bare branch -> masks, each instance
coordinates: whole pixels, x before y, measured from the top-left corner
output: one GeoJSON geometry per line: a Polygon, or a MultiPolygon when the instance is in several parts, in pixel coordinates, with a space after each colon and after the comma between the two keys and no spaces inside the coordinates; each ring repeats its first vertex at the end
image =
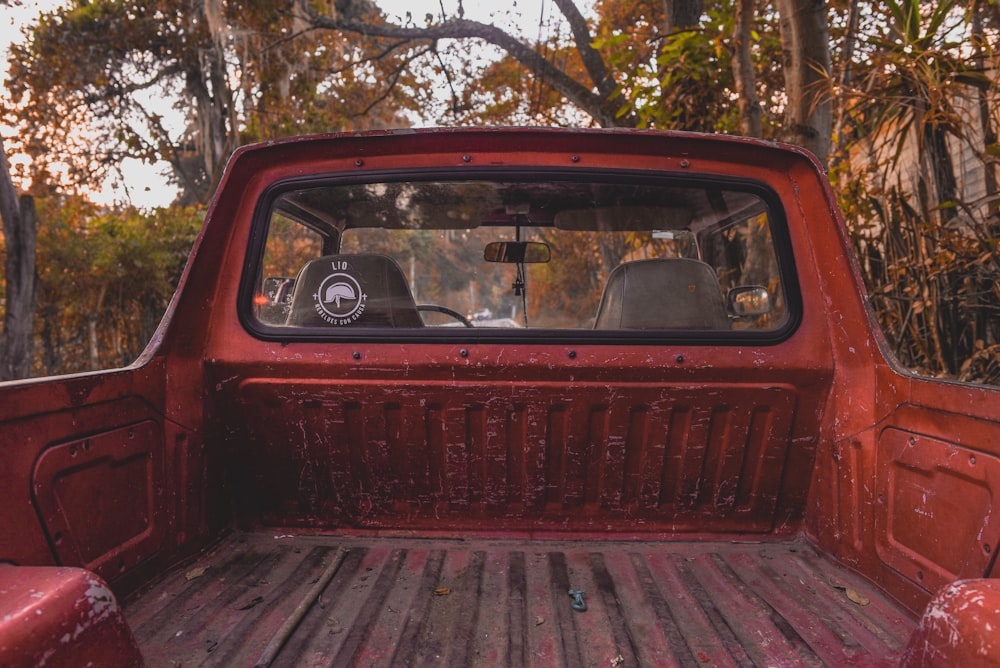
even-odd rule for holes
{"type": "MultiPolygon", "coordinates": [[[[328,74],[338,75],[348,71],[358,66],[381,61],[389,56],[393,52],[410,44],[411,40],[401,40],[391,44],[387,47],[379,52],[356,59],[348,59],[344,61],[343,65],[335,68],[329,68],[326,70],[328,74]]],[[[418,53],[417,57],[410,57],[405,59],[405,63],[408,64],[420,56],[425,54],[432,49],[424,49],[418,53]]]]}
{"type": "Polygon", "coordinates": [[[132,81],[126,84],[116,80],[114,83],[109,83],[106,87],[89,94],[83,98],[83,104],[92,105],[103,99],[111,97],[125,99],[129,99],[137,92],[147,90],[161,83],[168,78],[183,73],[183,68],[179,65],[174,65],[160,70],[152,78],[141,81],[132,81]]]}
{"type": "Polygon", "coordinates": [[[591,79],[594,83],[599,93],[606,99],[610,99],[614,94],[616,86],[606,67],[604,61],[599,52],[592,48],[593,37],[587,24],[586,20],[572,0],[553,0],[569,23],[576,45],[577,50],[591,79]]]}
{"type": "Polygon", "coordinates": [[[608,98],[583,85],[549,62],[533,49],[495,26],[460,18],[450,18],[438,24],[422,28],[401,26],[393,24],[357,21],[349,17],[320,15],[305,3],[302,7],[308,22],[318,29],[346,32],[372,37],[421,41],[434,41],[444,39],[478,39],[499,47],[536,75],[548,82],[559,92],[591,116],[602,126],[620,125],[608,98]]]}
{"type": "Polygon", "coordinates": [[[391,75],[385,90],[360,112],[354,115],[357,117],[363,117],[367,115],[379,104],[389,97],[399,80],[407,65],[413,60],[417,59],[429,52],[435,50],[431,47],[427,47],[405,60],[401,66],[394,69],[391,75]]]}
{"type": "Polygon", "coordinates": [[[447,82],[452,101],[451,110],[453,115],[457,116],[459,108],[458,95],[455,89],[454,82],[450,72],[439,52],[435,48],[434,53],[447,82]]]}

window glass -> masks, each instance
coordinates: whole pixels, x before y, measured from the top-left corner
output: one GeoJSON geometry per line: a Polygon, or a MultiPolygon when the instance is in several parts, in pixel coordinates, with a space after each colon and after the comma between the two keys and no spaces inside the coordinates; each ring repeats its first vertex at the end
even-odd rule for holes
{"type": "Polygon", "coordinates": [[[321,256],[323,247],[321,235],[306,226],[275,212],[270,222],[263,260],[262,274],[264,278],[255,297],[256,315],[263,323],[281,325],[285,324],[291,300],[296,275],[301,267],[311,260],[321,256]]]}
{"type": "Polygon", "coordinates": [[[324,329],[332,334],[357,329],[466,328],[616,331],[769,331],[781,327],[789,317],[771,228],[772,215],[763,199],[753,192],[705,185],[544,179],[511,181],[485,180],[421,181],[326,185],[286,192],[275,199],[254,294],[254,313],[261,324],[290,331],[324,329]]]}

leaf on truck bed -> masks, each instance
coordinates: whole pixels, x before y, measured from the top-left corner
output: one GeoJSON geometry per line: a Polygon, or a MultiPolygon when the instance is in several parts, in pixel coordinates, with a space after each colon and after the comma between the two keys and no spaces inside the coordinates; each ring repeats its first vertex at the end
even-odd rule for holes
{"type": "Polygon", "coordinates": [[[185,573],[185,579],[188,581],[201,577],[205,574],[209,567],[197,567],[190,570],[185,573]]]}
{"type": "Polygon", "coordinates": [[[237,610],[242,611],[248,610],[263,602],[263,596],[255,596],[250,602],[245,605],[241,607],[237,608],[237,610]]]}
{"type": "Polygon", "coordinates": [[[856,591],[850,588],[846,588],[845,593],[848,599],[857,604],[861,606],[865,606],[869,605],[870,601],[868,598],[856,591]]]}

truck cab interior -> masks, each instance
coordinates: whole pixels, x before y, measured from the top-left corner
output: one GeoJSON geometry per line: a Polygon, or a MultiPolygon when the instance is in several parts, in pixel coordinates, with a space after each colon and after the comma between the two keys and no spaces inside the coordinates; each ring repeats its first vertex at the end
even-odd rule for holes
{"type": "Polygon", "coordinates": [[[774,211],[760,185],[667,180],[648,176],[595,174],[589,178],[484,172],[479,180],[433,178],[372,183],[326,182],[274,193],[253,272],[249,273],[252,325],[264,337],[343,336],[345,328],[475,327],[493,330],[476,336],[557,336],[573,329],[575,335],[599,337],[626,330],[738,332],[752,337],[787,332],[792,321],[784,276],[793,275],[790,256],[781,249],[780,210],[774,211]],[[532,333],[495,331],[507,328],[530,329],[532,333]]]}

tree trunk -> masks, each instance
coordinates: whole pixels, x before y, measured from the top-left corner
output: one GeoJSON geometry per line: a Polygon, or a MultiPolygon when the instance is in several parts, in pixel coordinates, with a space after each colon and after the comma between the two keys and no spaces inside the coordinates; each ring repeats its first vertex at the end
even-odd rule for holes
{"type": "Polygon", "coordinates": [[[762,113],[760,102],[756,92],[755,74],[751,54],[751,28],[755,10],[755,0],[737,0],[736,12],[733,35],[733,49],[731,63],[739,107],[741,132],[745,136],[762,137],[761,117],[762,113]]]}
{"type": "Polygon", "coordinates": [[[25,195],[18,199],[13,183],[5,150],[0,137],[0,211],[7,248],[6,271],[6,308],[3,337],[0,341],[0,381],[30,377],[32,368],[34,316],[37,302],[37,280],[35,266],[36,228],[36,217],[33,197],[25,195]]]}
{"type": "Polygon", "coordinates": [[[100,359],[100,350],[98,338],[97,325],[99,317],[103,309],[103,301],[106,295],[107,285],[102,285],[99,292],[96,306],[92,312],[87,316],[87,335],[89,359],[89,370],[100,370],[102,366],[100,359]]]}
{"type": "MultiPolygon", "coordinates": [[[[847,31],[843,43],[843,48],[841,56],[842,66],[839,83],[841,89],[846,90],[853,82],[853,60],[858,34],[860,18],[859,0],[851,0],[848,4],[848,16],[847,31]]],[[[845,130],[846,114],[846,105],[842,103],[837,105],[836,123],[832,133],[837,142],[837,159],[843,159],[843,150],[847,143],[845,130]]]]}
{"type": "Polygon", "coordinates": [[[689,29],[699,25],[704,3],[703,0],[663,0],[666,25],[664,26],[665,34],[689,29]]]}
{"type": "Polygon", "coordinates": [[[88,366],[89,370],[101,370],[98,342],[97,331],[97,316],[94,312],[87,316],[87,334],[89,359],[88,366]]]}
{"type": "MultiPolygon", "coordinates": [[[[923,130],[924,156],[930,183],[934,189],[935,197],[933,204],[937,206],[957,200],[958,187],[951,153],[948,146],[946,130],[940,124],[923,122],[921,126],[923,130]]],[[[939,215],[942,223],[956,217],[956,208],[951,206],[939,209],[939,215]]]]}
{"type": "Polygon", "coordinates": [[[787,100],[784,140],[810,150],[825,164],[830,151],[832,128],[832,102],[829,90],[830,56],[826,3],[821,0],[778,0],[784,60],[784,71],[787,100]]]}
{"type": "MultiPolygon", "coordinates": [[[[982,15],[984,0],[976,0],[972,15],[972,20],[971,24],[976,67],[981,71],[987,72],[987,59],[983,47],[985,38],[982,15]]],[[[983,140],[983,154],[986,155],[986,148],[997,143],[997,135],[992,125],[990,111],[990,102],[985,89],[979,88],[977,92],[980,127],[983,140]]],[[[994,160],[983,160],[986,195],[992,195],[997,192],[997,178],[994,160]]],[[[997,210],[994,205],[990,210],[997,210]]]]}
{"type": "Polygon", "coordinates": [[[42,308],[40,315],[41,325],[40,337],[41,347],[41,360],[45,375],[57,375],[63,367],[63,339],[60,335],[59,318],[59,310],[51,304],[42,308]]]}

